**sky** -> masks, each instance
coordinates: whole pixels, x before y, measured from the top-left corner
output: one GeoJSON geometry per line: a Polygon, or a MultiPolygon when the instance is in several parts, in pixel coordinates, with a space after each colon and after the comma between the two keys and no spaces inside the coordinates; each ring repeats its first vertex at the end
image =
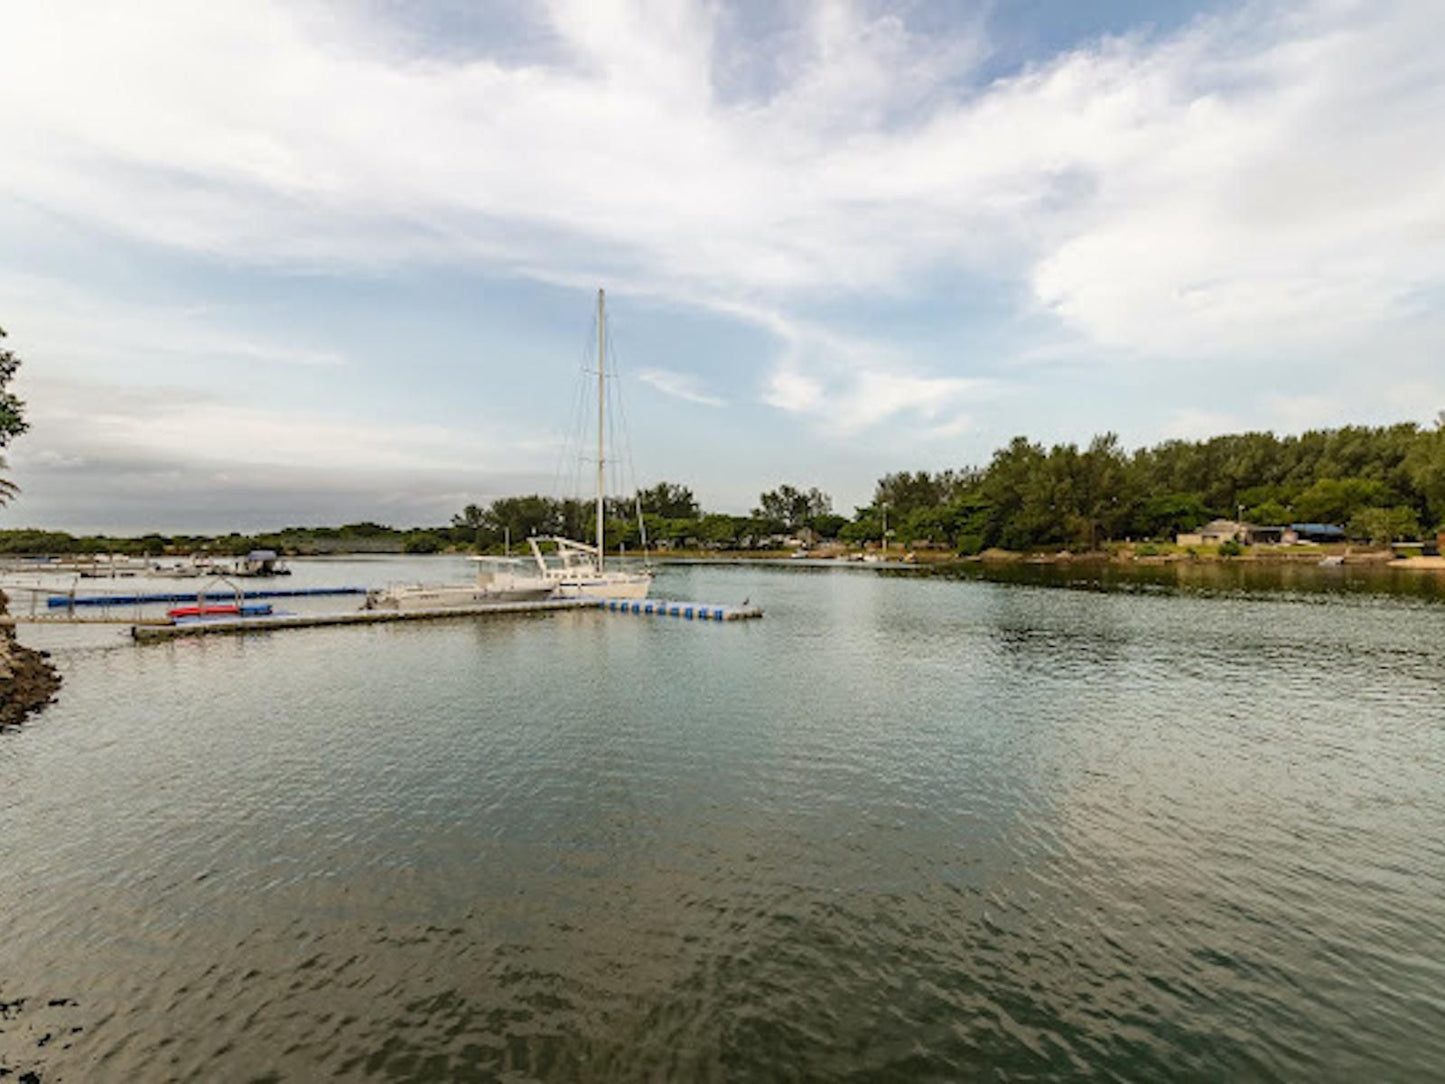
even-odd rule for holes
{"type": "Polygon", "coordinates": [[[0,525],[115,532],[253,530],[369,519],[401,526],[445,523],[463,505],[523,491],[569,495],[597,288],[605,286],[624,433],[614,485],[685,483],[710,510],[745,512],[778,483],[822,487],[848,513],[887,471],[979,465],[1017,433],[1051,444],[1114,430],[1128,446],[1235,431],[1432,420],[1445,405],[1445,71],[1437,0],[1098,0],[690,2],[686,0],[401,0],[83,3],[0,0],[0,324],[24,362],[17,384],[33,428],[8,449],[9,474],[22,488],[0,525]]]}

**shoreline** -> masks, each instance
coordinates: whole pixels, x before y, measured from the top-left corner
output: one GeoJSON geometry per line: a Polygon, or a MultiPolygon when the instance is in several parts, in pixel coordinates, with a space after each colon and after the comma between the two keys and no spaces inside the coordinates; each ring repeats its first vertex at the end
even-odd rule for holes
{"type": "Polygon", "coordinates": [[[854,567],[942,567],[956,565],[1107,565],[1127,567],[1185,565],[1277,565],[1316,567],[1328,558],[1338,565],[1423,571],[1445,571],[1445,556],[1396,556],[1391,550],[1373,549],[1356,550],[1346,545],[1282,550],[1254,546],[1233,557],[1210,551],[1178,551],[1138,553],[1133,546],[1124,545],[1114,550],[1035,552],[990,549],[974,555],[960,555],[949,551],[900,549],[897,554],[868,551],[883,560],[863,561],[857,551],[838,551],[824,546],[801,557],[787,550],[760,551],[668,550],[653,558],[661,562],[732,563],[768,562],[816,567],[819,563],[854,567]]]}
{"type": "MultiPolygon", "coordinates": [[[[14,625],[0,623],[0,732],[17,727],[29,717],[51,703],[61,684],[61,677],[49,660],[49,653],[21,645],[16,637],[14,625]]],[[[0,617],[8,613],[8,597],[0,591],[0,617]]]]}

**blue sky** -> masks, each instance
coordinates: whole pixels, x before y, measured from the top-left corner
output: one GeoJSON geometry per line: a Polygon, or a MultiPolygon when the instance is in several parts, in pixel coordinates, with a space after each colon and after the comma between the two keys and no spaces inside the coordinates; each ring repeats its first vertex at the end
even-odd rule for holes
{"type": "Polygon", "coordinates": [[[607,287],[636,482],[683,481],[712,509],[745,511],[778,482],[822,487],[848,512],[886,471],[977,464],[1015,433],[1072,442],[1112,429],[1131,445],[1235,430],[1432,419],[1444,405],[1445,65],[1430,0],[1253,2],[687,3],[682,0],[554,0],[530,3],[143,3],[118,7],[0,0],[0,323],[21,355],[33,429],[10,449],[11,473],[24,489],[0,524],[119,530],[250,529],[373,518],[400,524],[444,522],[461,505],[519,491],[558,491],[597,286],[607,287]]]}

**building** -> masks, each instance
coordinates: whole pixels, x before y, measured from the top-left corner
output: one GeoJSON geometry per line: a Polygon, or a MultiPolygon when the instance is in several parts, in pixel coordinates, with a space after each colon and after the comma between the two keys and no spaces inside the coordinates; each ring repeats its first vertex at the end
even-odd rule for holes
{"type": "Polygon", "coordinates": [[[1329,524],[1313,523],[1291,523],[1284,533],[1284,542],[1298,542],[1325,543],[1344,542],[1346,538],[1345,530],[1341,527],[1329,524]]]}
{"type": "Polygon", "coordinates": [[[1205,525],[1196,532],[1177,534],[1176,541],[1180,546],[1215,545],[1229,541],[1251,544],[1276,544],[1284,540],[1285,529],[1281,527],[1260,526],[1240,521],[1217,519],[1205,525]]]}

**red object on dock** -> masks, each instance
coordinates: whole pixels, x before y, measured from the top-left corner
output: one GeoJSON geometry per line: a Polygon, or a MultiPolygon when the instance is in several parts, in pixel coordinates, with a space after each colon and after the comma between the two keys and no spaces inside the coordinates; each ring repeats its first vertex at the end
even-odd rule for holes
{"type": "Polygon", "coordinates": [[[173,608],[167,611],[167,616],[172,618],[205,616],[212,615],[238,615],[239,607],[233,603],[223,605],[188,606],[173,608]]]}

